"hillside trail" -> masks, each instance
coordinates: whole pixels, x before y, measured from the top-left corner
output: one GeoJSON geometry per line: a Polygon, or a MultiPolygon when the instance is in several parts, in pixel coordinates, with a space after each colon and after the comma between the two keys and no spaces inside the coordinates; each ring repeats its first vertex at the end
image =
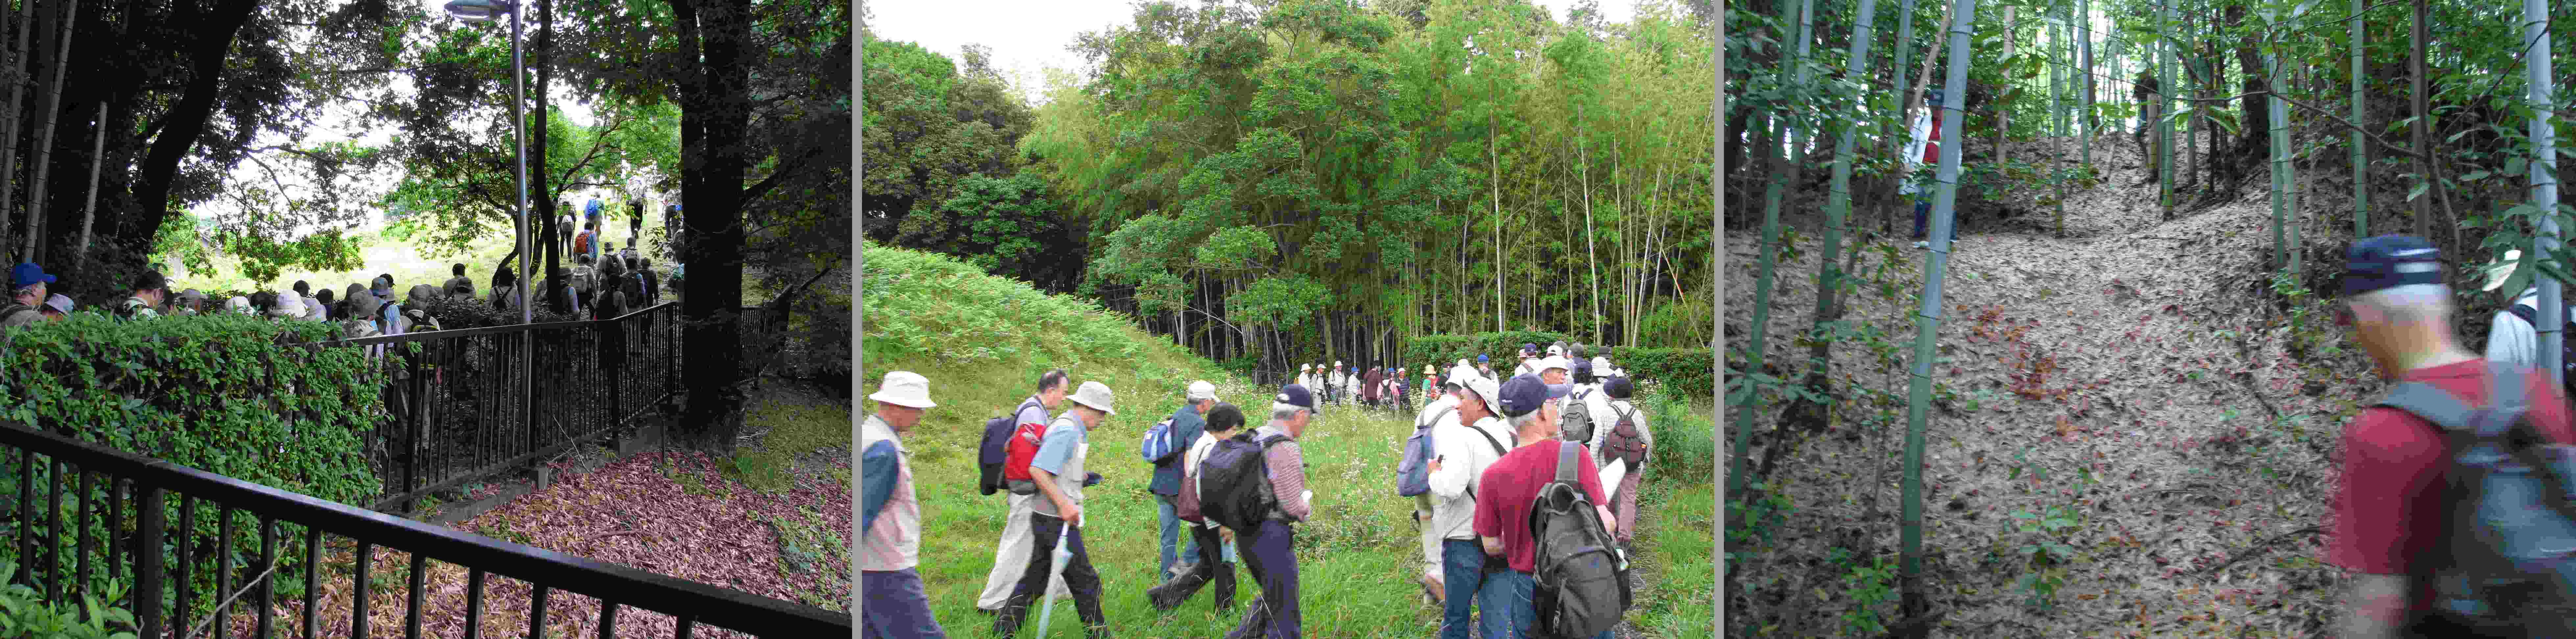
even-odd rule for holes
{"type": "MultiPolygon", "coordinates": [[[[2017,218],[1972,220],[1952,243],[1925,451],[1925,568],[1940,636],[2085,636],[2298,633],[2316,625],[2331,572],[2295,558],[2315,558],[2332,474],[2325,461],[2337,420],[2376,384],[2305,384],[2310,377],[2358,379],[2360,358],[2349,354],[2300,359],[2282,346],[2286,324],[2256,292],[2265,289],[2272,216],[2265,191],[2257,187],[2216,205],[2161,219],[2156,185],[2139,183],[2143,167],[2126,134],[2096,137],[2092,151],[2107,180],[2067,197],[2063,237],[2050,228],[2054,211],[2021,199],[2017,218]],[[2052,542],[2071,555],[2047,563],[2027,551],[2052,542]]],[[[1871,244],[1855,275],[1887,267],[1892,294],[1847,294],[1848,320],[1879,331],[1895,350],[1876,361],[1858,344],[1836,344],[1834,377],[1843,401],[1830,432],[1803,437],[1774,479],[1797,510],[1774,535],[1777,551],[1728,568],[1749,609],[1804,607],[1773,633],[1848,635],[1833,617],[1857,605],[1828,595],[1857,589],[1844,579],[1851,557],[1895,558],[1905,400],[1925,252],[1898,244],[1891,264],[1883,244],[1871,244]]],[[[1806,250],[1778,266],[1766,361],[1804,362],[1807,348],[1792,345],[1813,319],[1816,255],[1806,250]]],[[[1747,326],[1757,247],[1751,238],[1730,237],[1728,323],[1747,326]]],[[[2075,138],[2014,143],[2015,158],[2078,157],[2075,138]]],[[[1779,416],[1776,407],[1755,418],[1757,466],[1779,416]]]]}

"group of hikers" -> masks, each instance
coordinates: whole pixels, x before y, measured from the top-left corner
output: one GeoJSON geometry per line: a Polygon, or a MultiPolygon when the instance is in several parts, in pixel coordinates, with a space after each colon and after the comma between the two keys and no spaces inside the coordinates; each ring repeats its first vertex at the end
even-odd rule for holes
{"type": "MultiPolygon", "coordinates": [[[[327,287],[317,290],[301,279],[286,288],[216,299],[193,288],[173,292],[158,263],[129,282],[121,299],[89,308],[121,321],[167,316],[234,315],[336,323],[339,337],[354,339],[379,335],[399,335],[425,327],[436,331],[439,321],[425,308],[432,299],[480,300],[463,263],[451,266],[453,277],[437,287],[419,283],[398,297],[394,275],[381,273],[366,283],[352,283],[338,294],[327,287]]],[[[559,268],[540,287],[554,294],[540,301],[554,312],[604,320],[660,302],[664,280],[631,246],[623,252],[576,256],[573,268],[559,268]]],[[[20,263],[11,270],[11,304],[0,310],[0,329],[14,329],[43,321],[66,321],[79,307],[70,297],[51,291],[59,276],[47,273],[39,264],[20,263]]],[[[508,310],[523,307],[528,296],[508,269],[498,270],[487,300],[496,309],[508,310]]]]}
{"type": "MultiPolygon", "coordinates": [[[[1413,579],[1442,611],[1440,637],[1608,637],[1629,604],[1628,552],[1635,533],[1636,490],[1652,441],[1644,417],[1631,402],[1635,384],[1605,359],[1575,364],[1565,353],[1580,350],[1559,342],[1540,358],[1536,343],[1524,345],[1520,367],[1508,377],[1464,361],[1432,381],[1440,392],[1420,411],[1413,434],[1386,447],[1398,459],[1393,497],[1409,498],[1424,552],[1413,579]]],[[[1301,438],[1312,430],[1329,393],[1307,385],[1317,373],[1365,379],[1363,371],[1344,371],[1307,366],[1298,380],[1248,405],[1268,416],[1258,423],[1205,380],[1187,382],[1171,415],[1144,430],[1137,453],[1153,470],[1147,489],[1158,501],[1158,581],[1145,592],[1153,610],[1171,612],[1212,583],[1215,610],[1233,610],[1238,561],[1260,591],[1228,638],[1303,636],[1295,529],[1316,513],[1301,438]]],[[[1085,489],[1102,481],[1090,468],[1090,439],[1115,413],[1111,388],[1055,369],[1038,376],[1033,394],[986,424],[978,455],[981,494],[1003,494],[1007,517],[976,609],[991,615],[994,634],[1011,637],[1026,621],[1031,605],[1066,595],[1092,638],[1110,632],[1101,605],[1102,577],[1092,564],[1083,533],[1085,489]]],[[[921,515],[906,436],[933,404],[923,375],[898,370],[884,375],[860,434],[861,635],[872,637],[943,637],[917,573],[921,515]]]]}
{"type": "MultiPolygon", "coordinates": [[[[1355,403],[1366,408],[1410,411],[1430,405],[1442,391],[1444,374],[1433,364],[1422,365],[1417,373],[1403,365],[1375,366],[1347,365],[1337,360],[1330,365],[1302,364],[1293,379],[1295,383],[1322,393],[1324,405],[1333,406],[1355,403]]],[[[1607,378],[1625,376],[1624,372],[1614,370],[1608,360],[1614,348],[1559,341],[1546,348],[1546,355],[1570,358],[1577,377],[1594,377],[1607,378]]],[[[1463,359],[1456,365],[1490,378],[1495,375],[1489,354],[1478,354],[1472,367],[1463,359]]],[[[1540,357],[1537,343],[1524,343],[1520,348],[1521,363],[1514,375],[1530,372],[1528,367],[1540,357]]]]}

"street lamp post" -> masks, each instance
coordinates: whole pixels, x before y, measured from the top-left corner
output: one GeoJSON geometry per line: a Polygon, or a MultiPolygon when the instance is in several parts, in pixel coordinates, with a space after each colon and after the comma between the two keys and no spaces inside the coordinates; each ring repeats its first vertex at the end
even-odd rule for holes
{"type": "MultiPolygon", "coordinates": [[[[512,108],[517,191],[516,212],[516,243],[518,255],[518,279],[513,294],[518,296],[522,312],[522,325],[533,324],[533,297],[527,292],[534,281],[529,267],[532,260],[525,149],[525,125],[524,62],[520,45],[522,19],[513,0],[451,0],[443,6],[449,15],[465,22],[478,23],[494,20],[502,13],[509,13],[513,79],[513,97],[512,108]]],[[[522,409],[533,411],[533,333],[523,333],[520,337],[522,409]]],[[[533,412],[522,415],[523,423],[533,423],[533,412]]]]}

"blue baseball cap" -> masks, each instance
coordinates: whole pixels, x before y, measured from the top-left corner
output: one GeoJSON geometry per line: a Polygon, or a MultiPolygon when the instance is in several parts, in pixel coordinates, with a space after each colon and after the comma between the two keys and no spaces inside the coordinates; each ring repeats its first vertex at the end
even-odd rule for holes
{"type": "Polygon", "coordinates": [[[1566,397],[1570,391],[1570,385],[1548,384],[1534,374],[1525,374],[1512,378],[1504,383],[1498,391],[1502,415],[1509,417],[1517,417],[1538,409],[1546,400],[1566,397]]]}
{"type": "Polygon", "coordinates": [[[1477,358],[1478,362],[1485,362],[1490,361],[1489,355],[1483,354],[1479,354],[1477,358]]]}
{"type": "Polygon", "coordinates": [[[1311,411],[1315,407],[1312,393],[1301,384],[1290,384],[1283,387],[1280,393],[1276,394],[1275,401],[1279,403],[1300,407],[1311,411]]]}
{"type": "Polygon", "coordinates": [[[44,273],[40,266],[31,262],[17,264],[13,269],[12,274],[13,289],[40,283],[51,283],[57,280],[56,276],[44,273]]]}
{"type": "Polygon", "coordinates": [[[2347,298],[2403,285],[2443,283],[2440,251],[2422,238],[2403,235],[2381,235],[2357,242],[2349,249],[2347,269],[2342,279],[2342,294],[2347,298]]]}

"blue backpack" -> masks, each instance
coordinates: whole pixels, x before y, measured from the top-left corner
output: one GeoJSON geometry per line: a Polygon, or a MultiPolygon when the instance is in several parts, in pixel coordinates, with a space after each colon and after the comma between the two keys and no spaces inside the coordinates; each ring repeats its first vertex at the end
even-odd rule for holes
{"type": "Polygon", "coordinates": [[[1172,441],[1171,433],[1173,426],[1173,419],[1167,418],[1147,429],[1144,434],[1139,450],[1144,460],[1157,466],[1161,466],[1171,461],[1179,450],[1172,441]]]}
{"type": "Polygon", "coordinates": [[[2450,509],[2442,543],[2417,564],[2410,577],[2431,580],[2437,591],[2436,613],[2488,636],[2569,636],[2576,627],[2576,553],[2576,481],[2576,446],[2549,442],[2527,420],[2530,405],[2521,369],[2492,362],[2490,404],[2473,409],[2447,392],[2420,382],[2403,383],[2374,405],[2395,408],[2428,420],[2442,430],[2449,459],[2442,489],[2450,509]]]}
{"type": "Polygon", "coordinates": [[[1397,470],[1397,492],[1399,496],[1408,497],[1418,496],[1429,492],[1428,479],[1428,463],[1435,450],[1430,433],[1455,407],[1445,407],[1429,421],[1427,426],[1418,427],[1416,431],[1406,439],[1404,451],[1397,470]]]}

